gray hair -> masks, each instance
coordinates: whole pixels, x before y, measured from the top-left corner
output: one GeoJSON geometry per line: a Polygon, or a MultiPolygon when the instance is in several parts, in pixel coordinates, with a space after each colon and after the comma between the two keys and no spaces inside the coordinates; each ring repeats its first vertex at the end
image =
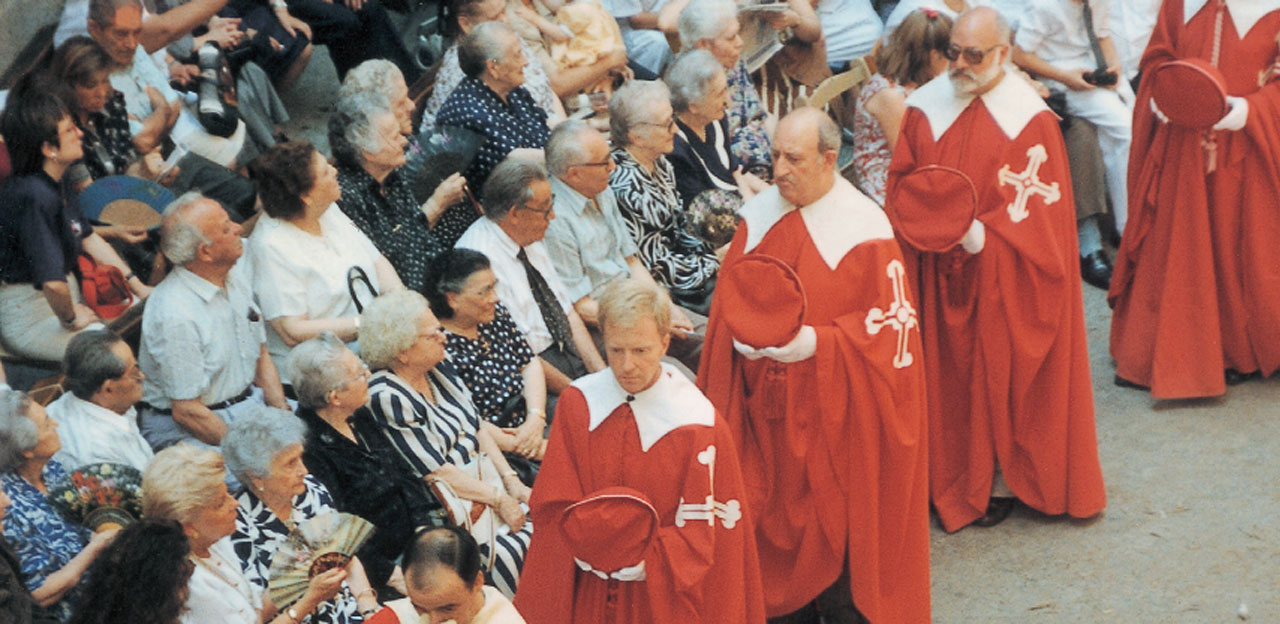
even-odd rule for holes
{"type": "Polygon", "coordinates": [[[547,171],[542,165],[525,159],[509,157],[492,170],[482,189],[482,201],[485,217],[496,223],[505,219],[512,209],[528,202],[533,197],[532,184],[536,181],[545,181],[549,178],[547,171]]]}
{"type": "Polygon", "coordinates": [[[369,59],[348,71],[340,86],[338,97],[340,101],[353,96],[358,93],[376,93],[391,99],[390,86],[396,79],[405,82],[403,74],[395,64],[385,59],[369,59]]]}
{"type": "Polygon", "coordinates": [[[254,491],[251,482],[252,478],[264,478],[270,475],[271,464],[280,453],[291,446],[304,443],[307,429],[304,423],[292,413],[278,408],[262,405],[256,407],[256,413],[237,418],[230,426],[221,443],[221,448],[227,468],[245,488],[254,491]]]}
{"type": "Polygon", "coordinates": [[[35,447],[40,439],[38,429],[28,414],[33,403],[26,393],[15,390],[0,390],[0,472],[12,472],[25,461],[23,453],[35,447]]]}
{"type": "Polygon", "coordinates": [[[692,104],[700,103],[707,97],[711,82],[716,75],[725,75],[725,69],[711,52],[703,49],[696,49],[681,53],[667,69],[664,78],[670,90],[672,107],[676,113],[687,112],[692,104]]]}
{"type": "Polygon", "coordinates": [[[188,207],[207,198],[198,191],[188,191],[165,207],[161,231],[161,252],[175,265],[184,266],[196,259],[199,245],[206,245],[211,242],[197,225],[187,220],[188,207]]]}
{"type": "Polygon", "coordinates": [[[576,119],[569,119],[559,124],[552,131],[544,149],[547,170],[551,175],[558,176],[564,175],[573,166],[585,163],[589,156],[585,141],[580,138],[584,136],[598,132],[585,121],[576,119]]]}
{"type": "Polygon", "coordinates": [[[682,47],[687,50],[693,48],[701,41],[717,38],[732,22],[738,20],[738,12],[736,4],[730,0],[696,0],[687,4],[681,11],[677,20],[677,28],[682,47]]]}
{"type": "Polygon", "coordinates": [[[118,9],[122,7],[131,6],[142,10],[143,6],[141,0],[90,0],[88,10],[88,18],[101,27],[109,27],[114,25],[114,20],[118,9]]]}
{"type": "Polygon", "coordinates": [[[429,309],[426,299],[419,293],[409,290],[401,290],[376,297],[360,316],[360,342],[362,355],[371,368],[378,370],[391,368],[395,361],[396,356],[413,346],[418,337],[418,322],[429,309]]]}
{"type": "Polygon", "coordinates": [[[344,147],[352,152],[345,155],[348,160],[353,158],[363,163],[365,153],[377,153],[383,149],[383,139],[378,132],[375,123],[382,115],[394,115],[389,99],[382,93],[370,91],[361,91],[339,99],[336,108],[336,113],[342,121],[341,126],[341,137],[345,143],[344,147]]]}
{"type": "Polygon", "coordinates": [[[121,342],[122,338],[110,330],[99,329],[82,331],[74,336],[69,342],[64,355],[62,368],[65,378],[62,385],[65,389],[81,399],[89,401],[106,381],[119,378],[126,373],[126,363],[110,350],[113,346],[121,342]]]}
{"type": "Polygon", "coordinates": [[[349,350],[344,343],[331,332],[325,332],[314,338],[303,342],[294,347],[288,355],[285,365],[291,383],[301,405],[308,408],[317,409],[327,406],[329,393],[340,388],[348,382],[347,373],[340,364],[345,353],[349,350]]]}
{"type": "Polygon", "coordinates": [[[610,115],[610,135],[614,147],[626,147],[631,143],[629,133],[637,125],[644,123],[656,123],[660,122],[650,117],[654,108],[654,102],[671,99],[670,91],[661,80],[652,81],[632,80],[626,83],[614,93],[609,105],[610,115]]]}
{"type": "Polygon", "coordinates": [[[474,78],[484,73],[488,61],[501,59],[505,52],[505,46],[511,39],[516,38],[515,32],[507,25],[499,21],[492,21],[479,24],[460,40],[457,53],[459,66],[465,76],[474,78]]]}

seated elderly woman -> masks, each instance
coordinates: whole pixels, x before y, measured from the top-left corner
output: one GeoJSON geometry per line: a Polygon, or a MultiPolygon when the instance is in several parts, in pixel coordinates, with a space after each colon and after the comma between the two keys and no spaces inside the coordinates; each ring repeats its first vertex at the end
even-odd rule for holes
{"type": "Polygon", "coordinates": [[[533,352],[508,311],[499,301],[496,289],[497,280],[487,257],[482,252],[456,247],[438,258],[433,271],[433,287],[427,296],[432,311],[446,330],[446,350],[452,363],[471,392],[472,400],[480,417],[496,428],[487,428],[503,453],[516,453],[529,459],[540,459],[545,446],[544,430],[546,423],[546,383],[541,360],[533,352]]]}
{"type": "Polygon", "coordinates": [[[379,293],[403,288],[396,271],[373,243],[339,210],[330,209],[342,197],[335,170],[308,142],[289,142],[270,149],[250,164],[250,173],[257,182],[264,213],[249,238],[249,252],[254,270],[255,292],[264,316],[269,322],[267,348],[287,384],[287,370],[281,366],[289,348],[328,330],[348,342],[357,340],[359,303],[354,297],[371,297],[379,293]]]}
{"type": "Polygon", "coordinates": [[[181,526],[174,522],[145,519],[126,526],[102,552],[89,570],[80,601],[69,624],[115,624],[123,622],[134,624],[174,624],[179,620],[184,601],[184,593],[196,565],[190,558],[190,546],[181,526]]]}
{"type": "Polygon", "coordinates": [[[395,576],[396,564],[405,544],[419,527],[443,524],[443,514],[424,481],[413,474],[380,430],[365,405],[368,401],[368,371],[356,356],[335,336],[327,333],[294,347],[286,364],[292,372],[298,397],[298,416],[308,429],[302,459],[314,480],[325,486],[331,496],[333,508],[365,518],[377,527],[373,536],[358,553],[370,584],[383,595],[389,579],[395,576]]]}
{"type": "Polygon", "coordinates": [[[486,556],[494,552],[496,561],[489,580],[508,596],[513,595],[534,528],[524,515],[530,491],[513,471],[480,419],[467,388],[452,363],[445,358],[445,332],[423,298],[416,293],[406,291],[379,296],[362,316],[362,337],[365,361],[376,371],[369,383],[370,403],[377,424],[418,476],[442,481],[461,498],[491,507],[502,522],[493,544],[483,544],[486,556]]]}
{"type": "MultiPolygon", "coordinates": [[[[45,608],[36,603],[28,591],[22,577],[21,564],[11,546],[2,534],[5,514],[12,502],[4,492],[0,489],[0,618],[15,624],[55,624],[60,621],[45,608]]],[[[4,379],[0,373],[0,385],[4,385],[4,379]]]]}
{"type": "Polygon", "coordinates": [[[480,550],[474,538],[464,530],[450,525],[419,533],[407,547],[403,559],[408,597],[387,603],[384,608],[368,620],[368,624],[415,624],[421,621],[446,621],[458,624],[526,624],[523,618],[508,599],[493,587],[485,585],[481,564],[480,550]]]}
{"type": "MultiPolygon", "coordinates": [[[[525,80],[523,69],[529,61],[521,50],[519,38],[509,27],[500,22],[485,22],[475,27],[461,41],[458,52],[459,65],[466,77],[449,96],[436,119],[437,125],[462,127],[479,133],[486,139],[473,161],[463,173],[471,189],[481,189],[490,172],[515,149],[543,148],[550,135],[546,113],[536,105],[528,91],[522,86],[525,80]]],[[[451,246],[478,215],[464,204],[449,208],[437,226],[442,242],[451,246]]]]}
{"type": "Polygon", "coordinates": [[[402,166],[406,163],[405,150],[408,140],[401,134],[396,115],[387,99],[376,93],[360,92],[339,100],[338,110],[329,122],[329,140],[338,173],[338,180],[342,193],[337,205],[375,244],[395,269],[406,287],[421,293],[426,293],[430,261],[446,249],[437,239],[431,228],[447,207],[463,198],[461,176],[454,182],[441,184],[426,203],[420,204],[415,200],[408,177],[402,166]]]}
{"type": "Polygon", "coordinates": [[[668,68],[664,78],[670,90],[672,107],[675,113],[676,133],[673,149],[668,157],[676,176],[677,191],[686,206],[702,192],[713,189],[738,192],[745,201],[767,186],[759,177],[743,171],[730,146],[731,136],[725,114],[728,103],[728,85],[724,69],[711,52],[699,49],[680,54],[668,68]]]}
{"type": "Polygon", "coordinates": [[[48,92],[37,76],[29,75],[10,93],[5,110],[0,115],[0,131],[12,163],[13,175],[0,186],[0,340],[6,349],[21,356],[53,362],[61,361],[72,335],[101,319],[84,303],[78,280],[78,258],[84,252],[97,263],[119,268],[133,294],[143,298],[152,290],[137,278],[113,248],[95,231],[74,202],[65,202],[59,185],[68,168],[83,156],[82,134],[61,102],[48,92]]]}
{"type": "MultiPolygon", "coordinates": [[[[230,538],[244,575],[262,591],[267,589],[273,555],[298,524],[322,514],[335,513],[332,497],[324,486],[308,474],[302,459],[306,426],[290,412],[262,405],[255,416],[238,420],[229,428],[221,447],[228,468],[246,490],[240,495],[235,531],[230,538]]],[[[313,624],[340,624],[361,621],[362,616],[378,609],[376,594],[370,586],[360,559],[356,556],[347,567],[348,575],[341,589],[332,599],[317,606],[309,621],[313,624]]]]}
{"type": "Polygon", "coordinates": [[[950,43],[951,19],[933,10],[911,12],[876,53],[877,71],[858,92],[853,128],[854,142],[853,169],[858,187],[869,197],[884,207],[888,169],[906,111],[905,98],[918,87],[948,69],[948,62],[944,53],[950,43]]]}
{"type": "Polygon", "coordinates": [[[188,539],[194,569],[186,588],[187,595],[181,619],[182,624],[259,624],[297,624],[335,596],[348,575],[347,568],[335,568],[312,577],[303,596],[292,605],[272,605],[264,592],[243,573],[229,536],[235,531],[239,504],[228,492],[223,478],[225,470],[223,458],[218,452],[181,443],[161,450],[143,473],[143,514],[148,520],[177,522],[188,539]]]}
{"type": "Polygon", "coordinates": [[[666,155],[674,149],[675,124],[669,91],[662,82],[632,81],[618,90],[610,104],[612,156],[617,166],[610,174],[609,182],[632,237],[637,243],[640,259],[656,280],[670,291],[676,303],[704,315],[708,314],[719,262],[711,246],[687,230],[686,213],[676,190],[676,174],[666,155]]]}
{"type": "Polygon", "coordinates": [[[84,572],[116,534],[114,529],[90,535],[86,529],[70,524],[48,502],[49,485],[66,479],[66,470],[52,457],[60,448],[56,422],[49,418],[44,409],[20,391],[0,390],[0,490],[12,501],[4,517],[3,534],[16,553],[21,569],[21,578],[37,603],[48,608],[63,622],[69,617],[78,593],[76,587],[84,572]]]}

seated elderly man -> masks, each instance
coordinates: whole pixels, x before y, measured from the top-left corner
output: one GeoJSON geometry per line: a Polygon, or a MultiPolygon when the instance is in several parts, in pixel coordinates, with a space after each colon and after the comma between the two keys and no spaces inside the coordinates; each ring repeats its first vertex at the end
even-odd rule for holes
{"type": "Polygon", "coordinates": [[[193,441],[212,446],[219,444],[230,422],[247,413],[255,413],[255,403],[287,408],[276,368],[266,350],[263,316],[254,301],[248,264],[240,261],[243,251],[241,229],[216,202],[191,192],[172,203],[167,209],[162,227],[162,251],[175,267],[157,287],[143,314],[140,366],[144,374],[141,431],[154,448],[161,449],[180,441],[193,441]]]}
{"type": "Polygon", "coordinates": [[[603,362],[556,271],[542,239],[554,215],[550,185],[546,171],[541,165],[516,158],[509,158],[494,169],[484,189],[485,218],[475,221],[458,242],[457,247],[480,251],[488,257],[497,281],[496,289],[499,299],[510,313],[532,349],[543,361],[548,391],[556,393],[563,391],[573,379],[604,368],[603,362]]]}
{"type": "Polygon", "coordinates": [[[145,153],[162,144],[167,138],[223,166],[232,166],[238,161],[246,139],[246,128],[240,120],[234,133],[226,138],[210,134],[183,104],[181,97],[170,85],[169,68],[160,68],[139,43],[143,19],[141,0],[91,0],[87,32],[111,55],[116,67],[109,79],[114,88],[124,94],[129,117],[130,131],[140,152],[145,153]]]}
{"type": "MultiPolygon", "coordinates": [[[[557,127],[546,146],[546,158],[555,208],[560,218],[550,222],[546,232],[547,249],[577,313],[590,326],[598,330],[598,307],[594,298],[612,281],[633,278],[650,283],[655,281],[638,256],[639,251],[618,208],[616,197],[609,185],[610,175],[615,166],[606,139],[584,122],[570,119],[557,127]]],[[[706,318],[672,304],[670,319],[674,339],[670,355],[691,369],[697,369],[706,318]]]]}
{"type": "Polygon", "coordinates": [[[68,346],[63,364],[65,394],[48,406],[47,414],[59,423],[58,433],[63,449],[54,457],[65,466],[72,469],[89,463],[108,462],[130,465],[142,471],[153,455],[152,450],[139,432],[135,404],[141,399],[143,375],[129,346],[116,334],[107,330],[88,330],[73,337],[68,346]]]}
{"type": "Polygon", "coordinates": [[[669,624],[689,622],[746,624],[766,621],[753,525],[743,514],[746,494],[732,430],[705,396],[675,368],[661,363],[669,342],[671,302],[660,288],[650,282],[625,279],[611,282],[600,296],[599,307],[609,368],[577,380],[561,398],[531,508],[536,517],[559,524],[559,530],[542,530],[532,544],[516,604],[530,624],[606,621],[607,612],[627,614],[621,621],[669,624]]]}
{"type": "MultiPolygon", "coordinates": [[[[530,61],[523,55],[517,35],[507,26],[499,22],[487,22],[477,26],[464,38],[459,47],[459,63],[466,77],[451,94],[437,117],[438,124],[465,128],[483,135],[485,140],[472,162],[463,174],[472,189],[481,189],[491,170],[513,151],[522,148],[542,148],[550,136],[546,115],[523,86],[524,80],[523,67],[530,61]]],[[[469,206],[461,205],[448,209],[438,225],[440,238],[447,244],[453,243],[477,216],[469,206]]]]}

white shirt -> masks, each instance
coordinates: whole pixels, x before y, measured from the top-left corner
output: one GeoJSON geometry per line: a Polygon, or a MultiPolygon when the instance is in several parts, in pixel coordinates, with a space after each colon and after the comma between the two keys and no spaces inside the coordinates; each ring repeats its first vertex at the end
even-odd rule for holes
{"type": "Polygon", "coordinates": [[[180,620],[181,624],[256,624],[262,603],[261,592],[244,576],[229,537],[225,537],[210,547],[210,556],[206,558],[191,557],[195,563],[193,572],[188,584],[189,594],[180,620]]]}
{"type": "Polygon", "coordinates": [[[144,310],[139,365],[146,378],[143,384],[143,401],[154,407],[169,408],[173,400],[199,399],[205,405],[215,404],[237,396],[254,381],[262,344],[266,338],[262,313],[254,302],[251,284],[252,268],[248,259],[243,256],[228,274],[224,288],[220,288],[182,267],[176,268],[155,288],[144,310]]]}
{"type": "Polygon", "coordinates": [[[1112,6],[1110,25],[1114,42],[1123,67],[1124,77],[1131,80],[1138,72],[1141,59],[1155,26],[1162,0],[1123,0],[1112,6]]]}
{"type": "MultiPolygon", "coordinates": [[[[314,320],[352,317],[358,314],[348,286],[348,270],[358,266],[366,273],[375,291],[381,292],[375,262],[380,255],[373,243],[334,204],[319,219],[322,234],[318,236],[308,233],[285,221],[263,215],[248,240],[253,269],[255,292],[265,319],[269,321],[283,317],[303,317],[314,320]]],[[[290,349],[270,326],[267,332],[267,346],[283,380],[287,382],[287,374],[282,365],[290,349]]],[[[362,286],[357,286],[357,294],[368,297],[362,286]]]]}
{"type": "MultiPolygon", "coordinates": [[[[1073,69],[1090,70],[1097,67],[1083,18],[1083,3],[1072,0],[1031,0],[1023,12],[1015,38],[1016,44],[1024,50],[1035,54],[1045,61],[1061,69],[1073,69]]],[[[1099,40],[1110,37],[1108,0],[1090,0],[1095,34],[1099,40]]]]}
{"type": "Polygon", "coordinates": [[[830,64],[844,62],[869,54],[883,31],[883,23],[871,4],[870,0],[819,0],[816,11],[821,23],[822,31],[826,42],[827,60],[830,64]]]}
{"type": "MultiPolygon", "coordinates": [[[[517,257],[520,248],[496,223],[486,218],[476,219],[454,246],[483,252],[488,257],[497,280],[496,289],[500,300],[508,310],[535,354],[540,353],[550,347],[554,342],[532,292],[524,266],[517,257]]],[[[554,265],[542,240],[524,247],[530,262],[540,273],[550,286],[566,315],[572,312],[572,301],[555,270],[554,265]]]]}
{"type": "Polygon", "coordinates": [[[55,458],[70,470],[88,464],[104,462],[125,464],[143,471],[153,456],[152,449],[142,437],[137,424],[137,413],[132,407],[124,414],[117,413],[67,392],[47,407],[48,415],[59,424],[58,434],[62,447],[55,458]]]}
{"type": "MultiPolygon", "coordinates": [[[[482,589],[485,600],[484,605],[469,624],[526,624],[526,622],[513,605],[501,592],[494,587],[486,585],[482,589]]],[[[426,616],[420,616],[409,598],[404,598],[386,603],[385,608],[390,609],[402,624],[416,624],[427,621],[426,616]]]]}
{"type": "MultiPolygon", "coordinates": [[[[951,9],[944,0],[901,0],[886,18],[883,38],[887,41],[894,31],[911,12],[920,9],[931,9],[949,18],[954,22],[962,11],[956,11],[951,9]]],[[[1021,13],[1021,6],[1017,4],[1017,0],[967,0],[966,9],[983,6],[993,8],[1000,12],[1010,22],[1011,26],[1015,25],[1021,13]]]]}

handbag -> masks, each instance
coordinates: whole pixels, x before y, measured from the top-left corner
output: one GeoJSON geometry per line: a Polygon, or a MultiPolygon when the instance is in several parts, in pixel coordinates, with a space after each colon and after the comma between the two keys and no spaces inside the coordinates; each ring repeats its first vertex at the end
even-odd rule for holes
{"type": "Polygon", "coordinates": [[[80,254],[77,259],[80,276],[80,284],[84,303],[93,310],[101,318],[105,320],[113,319],[119,316],[134,303],[133,296],[121,271],[114,266],[97,264],[88,254],[80,254]]]}
{"type": "Polygon", "coordinates": [[[362,313],[365,306],[361,301],[356,291],[356,284],[362,282],[371,299],[376,298],[379,294],[372,284],[367,274],[361,266],[351,266],[348,271],[347,277],[349,293],[352,299],[358,313],[362,313]]]}
{"type": "MultiPolygon", "coordinates": [[[[485,572],[492,572],[496,559],[496,550],[493,543],[498,535],[510,534],[510,527],[503,522],[492,508],[485,504],[465,499],[458,495],[446,481],[436,478],[428,478],[428,484],[432,492],[443,506],[446,514],[451,523],[467,531],[488,554],[484,562],[485,572]]],[[[458,467],[463,473],[476,478],[482,482],[505,491],[496,467],[485,453],[476,453],[472,461],[458,467]]]]}

